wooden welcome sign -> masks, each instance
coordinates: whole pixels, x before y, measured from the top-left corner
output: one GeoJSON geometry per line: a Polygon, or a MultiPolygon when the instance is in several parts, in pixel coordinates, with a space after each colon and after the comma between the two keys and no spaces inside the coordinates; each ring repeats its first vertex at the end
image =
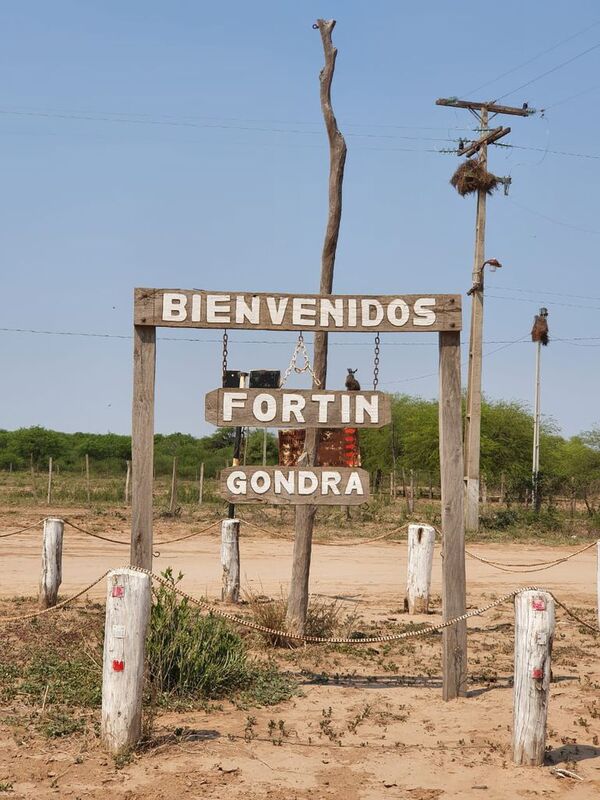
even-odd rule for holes
{"type": "Polygon", "coordinates": [[[311,428],[381,427],[391,422],[391,404],[389,396],[375,391],[363,392],[268,389],[216,389],[205,396],[205,420],[217,426],[288,428],[307,427],[311,428]]]}
{"type": "Polygon", "coordinates": [[[135,289],[135,324],[141,326],[163,326],[167,327],[341,332],[458,331],[461,327],[461,299],[459,295],[369,295],[359,296],[337,295],[293,295],[270,293],[241,293],[209,292],[201,290],[161,289],[135,289]]]}
{"type": "Polygon", "coordinates": [[[364,469],[313,467],[309,468],[293,467],[232,467],[221,472],[220,487],[220,495],[232,503],[264,503],[286,505],[316,504],[339,505],[356,505],[366,502],[369,498],[369,475],[364,469]]]}

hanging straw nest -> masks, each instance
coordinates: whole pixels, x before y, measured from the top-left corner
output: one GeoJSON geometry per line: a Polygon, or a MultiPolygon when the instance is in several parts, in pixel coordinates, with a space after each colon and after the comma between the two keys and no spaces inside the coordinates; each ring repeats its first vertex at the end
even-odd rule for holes
{"type": "Polygon", "coordinates": [[[451,184],[457,191],[463,197],[476,192],[481,189],[489,195],[497,188],[500,181],[495,175],[487,171],[477,158],[472,158],[465,161],[458,167],[450,181],[451,184]]]}
{"type": "Polygon", "coordinates": [[[547,321],[545,317],[540,315],[535,315],[534,324],[531,333],[532,342],[541,342],[543,346],[547,346],[549,341],[549,330],[547,321]]]}

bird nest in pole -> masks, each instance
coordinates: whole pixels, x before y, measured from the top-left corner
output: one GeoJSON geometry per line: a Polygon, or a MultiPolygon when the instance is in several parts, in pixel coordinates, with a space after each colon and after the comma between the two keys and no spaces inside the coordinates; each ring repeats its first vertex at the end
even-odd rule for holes
{"type": "Polygon", "coordinates": [[[499,178],[488,171],[480,162],[477,158],[465,160],[457,169],[449,182],[457,191],[463,197],[483,189],[489,195],[497,188],[500,182],[499,178]]]}

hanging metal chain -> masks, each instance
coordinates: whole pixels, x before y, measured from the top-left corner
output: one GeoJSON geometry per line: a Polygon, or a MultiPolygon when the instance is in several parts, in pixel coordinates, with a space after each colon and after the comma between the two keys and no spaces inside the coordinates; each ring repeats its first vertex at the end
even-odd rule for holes
{"type": "Polygon", "coordinates": [[[373,390],[376,391],[378,386],[379,380],[380,347],[380,334],[378,331],[375,338],[374,360],[373,377],[373,390]]]}
{"type": "Polygon", "coordinates": [[[222,364],[222,372],[224,377],[227,371],[228,363],[228,333],[227,329],[224,329],[223,334],[223,341],[222,364]]]}
{"type": "Polygon", "coordinates": [[[301,374],[307,372],[312,376],[314,382],[320,386],[320,381],[316,376],[311,365],[309,355],[304,340],[302,332],[299,332],[298,339],[290,363],[283,376],[280,383],[280,389],[284,386],[288,378],[292,371],[297,374],[301,374]],[[304,359],[304,363],[301,367],[297,365],[297,359],[300,354],[304,359]]]}

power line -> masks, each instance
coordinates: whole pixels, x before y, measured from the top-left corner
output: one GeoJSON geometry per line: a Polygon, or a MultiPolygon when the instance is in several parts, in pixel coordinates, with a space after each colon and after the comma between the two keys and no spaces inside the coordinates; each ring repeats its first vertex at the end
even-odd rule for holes
{"type": "Polygon", "coordinates": [[[532,63],[539,58],[553,51],[562,45],[585,33],[600,24],[600,20],[597,20],[585,28],[580,30],[573,34],[561,40],[516,66],[504,72],[495,78],[487,81],[466,93],[466,95],[472,94],[492,84],[532,63]]]}
{"type": "MultiPolygon", "coordinates": [[[[551,300],[553,301],[546,301],[547,305],[558,306],[590,310],[596,310],[600,311],[600,306],[588,306],[579,304],[565,303],[551,300]]],[[[536,302],[532,299],[518,297],[509,297],[486,293],[485,297],[490,298],[521,302],[533,303],[536,302]]]]}
{"type": "Polygon", "coordinates": [[[550,149],[532,146],[526,146],[496,142],[492,142],[492,145],[503,148],[510,148],[522,150],[528,150],[558,155],[581,158],[585,159],[600,160],[600,155],[592,154],[586,154],[567,151],[552,150],[550,149]]]}
{"type": "MultiPolygon", "coordinates": [[[[131,335],[96,332],[56,331],[48,330],[1,327],[0,332],[77,337],[132,340],[131,335]]],[[[236,344],[257,344],[293,346],[296,339],[283,340],[255,339],[232,339],[230,333],[230,341],[236,344]]],[[[191,342],[203,344],[222,344],[222,338],[175,337],[171,336],[158,336],[159,340],[168,341],[191,342]]],[[[399,342],[382,339],[381,346],[425,346],[438,347],[438,343],[434,341],[422,342],[399,342]]],[[[373,347],[372,342],[353,340],[340,342],[333,341],[329,343],[334,346],[358,346],[373,347]]],[[[486,340],[484,344],[494,344],[509,345],[515,343],[515,340],[486,340]]],[[[600,337],[585,337],[589,338],[600,338],[600,337]]]]}
{"type": "Polygon", "coordinates": [[[596,86],[578,92],[567,97],[561,100],[546,106],[542,109],[540,109],[540,113],[543,115],[545,111],[547,111],[560,105],[565,104],[573,100],[585,95],[599,90],[600,86],[596,86]]]}
{"type": "MultiPolygon", "coordinates": [[[[200,129],[239,130],[249,132],[260,132],[323,136],[323,130],[316,131],[287,128],[257,127],[218,123],[200,123],[177,120],[139,119],[127,117],[113,117],[88,114],[33,111],[18,111],[6,109],[0,109],[0,114],[31,117],[52,118],[68,120],[117,123],[123,124],[161,126],[200,129]]],[[[456,140],[450,137],[431,137],[349,132],[344,135],[351,137],[395,140],[400,139],[404,140],[446,142],[456,140]]]]}
{"type": "Polygon", "coordinates": [[[547,76],[572,63],[590,52],[600,48],[600,42],[579,53],[567,60],[546,71],[524,83],[512,90],[498,97],[495,102],[497,102],[511,95],[547,76]]]}
{"type": "MultiPolygon", "coordinates": [[[[561,292],[556,292],[539,289],[526,289],[514,287],[502,287],[502,291],[512,291],[525,293],[545,296],[550,295],[554,296],[596,301],[600,301],[600,297],[592,297],[588,295],[578,295],[561,292]]],[[[590,337],[593,338],[600,338],[600,337],[590,337]]]]}
{"type": "Polygon", "coordinates": [[[600,236],[600,231],[598,230],[592,229],[562,221],[530,208],[518,202],[511,198],[509,198],[510,202],[517,207],[554,224],[558,225],[582,232],[600,236]]]}

